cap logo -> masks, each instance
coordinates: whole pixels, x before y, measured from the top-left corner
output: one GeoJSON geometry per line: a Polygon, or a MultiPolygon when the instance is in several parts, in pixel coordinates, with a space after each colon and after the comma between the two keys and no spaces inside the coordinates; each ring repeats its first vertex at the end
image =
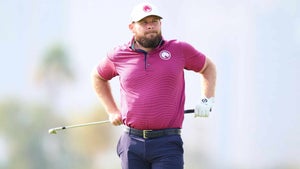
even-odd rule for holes
{"type": "Polygon", "coordinates": [[[152,10],[151,6],[147,5],[146,4],[143,8],[143,11],[146,12],[151,12],[152,10]]]}
{"type": "Polygon", "coordinates": [[[169,60],[171,57],[171,53],[169,51],[165,50],[164,50],[160,52],[160,58],[164,60],[169,60]]]}

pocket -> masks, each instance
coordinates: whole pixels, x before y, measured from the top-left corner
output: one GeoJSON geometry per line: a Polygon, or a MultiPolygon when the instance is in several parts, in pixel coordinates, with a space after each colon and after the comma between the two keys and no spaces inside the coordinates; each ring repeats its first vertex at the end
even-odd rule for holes
{"type": "Polygon", "coordinates": [[[119,139],[117,146],[117,153],[120,158],[120,155],[124,152],[124,148],[123,147],[125,146],[122,145],[123,141],[122,140],[123,138],[123,134],[122,134],[119,139]]]}
{"type": "Polygon", "coordinates": [[[128,133],[124,132],[120,137],[117,145],[117,153],[119,156],[123,153],[125,152],[126,154],[128,151],[129,147],[131,143],[131,139],[128,133]]]}
{"type": "Polygon", "coordinates": [[[183,147],[183,143],[182,139],[180,135],[173,135],[169,137],[168,142],[169,144],[174,146],[178,148],[175,148],[182,153],[184,152],[183,147]]]}

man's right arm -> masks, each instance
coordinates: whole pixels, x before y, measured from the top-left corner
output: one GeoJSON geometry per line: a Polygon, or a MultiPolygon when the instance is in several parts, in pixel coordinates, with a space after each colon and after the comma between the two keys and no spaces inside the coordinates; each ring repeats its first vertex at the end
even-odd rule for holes
{"type": "Polygon", "coordinates": [[[99,74],[96,68],[92,71],[91,76],[92,84],[95,91],[97,95],[104,107],[106,111],[109,116],[109,119],[113,125],[119,125],[123,124],[120,112],[118,108],[112,95],[111,89],[109,81],[102,78],[99,74]]]}

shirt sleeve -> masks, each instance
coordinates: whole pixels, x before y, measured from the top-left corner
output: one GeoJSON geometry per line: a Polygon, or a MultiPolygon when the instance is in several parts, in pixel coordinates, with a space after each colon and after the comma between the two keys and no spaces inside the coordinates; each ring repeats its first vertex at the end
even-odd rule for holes
{"type": "Polygon", "coordinates": [[[192,70],[196,72],[197,72],[201,71],[205,64],[206,56],[204,54],[197,50],[191,45],[185,42],[182,42],[182,51],[185,58],[185,69],[188,70],[192,70]]]}
{"type": "Polygon", "coordinates": [[[107,57],[105,58],[98,64],[97,69],[98,72],[101,77],[106,80],[110,80],[114,77],[118,75],[116,71],[115,67],[112,61],[107,57]]]}

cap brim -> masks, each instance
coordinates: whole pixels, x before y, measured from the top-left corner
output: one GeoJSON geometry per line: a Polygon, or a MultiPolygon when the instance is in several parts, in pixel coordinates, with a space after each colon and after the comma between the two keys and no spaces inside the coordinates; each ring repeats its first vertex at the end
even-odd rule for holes
{"type": "Polygon", "coordinates": [[[136,22],[140,21],[145,18],[150,16],[154,16],[160,19],[163,19],[161,16],[153,14],[149,14],[151,15],[142,16],[134,18],[131,19],[132,22],[136,22]]]}

